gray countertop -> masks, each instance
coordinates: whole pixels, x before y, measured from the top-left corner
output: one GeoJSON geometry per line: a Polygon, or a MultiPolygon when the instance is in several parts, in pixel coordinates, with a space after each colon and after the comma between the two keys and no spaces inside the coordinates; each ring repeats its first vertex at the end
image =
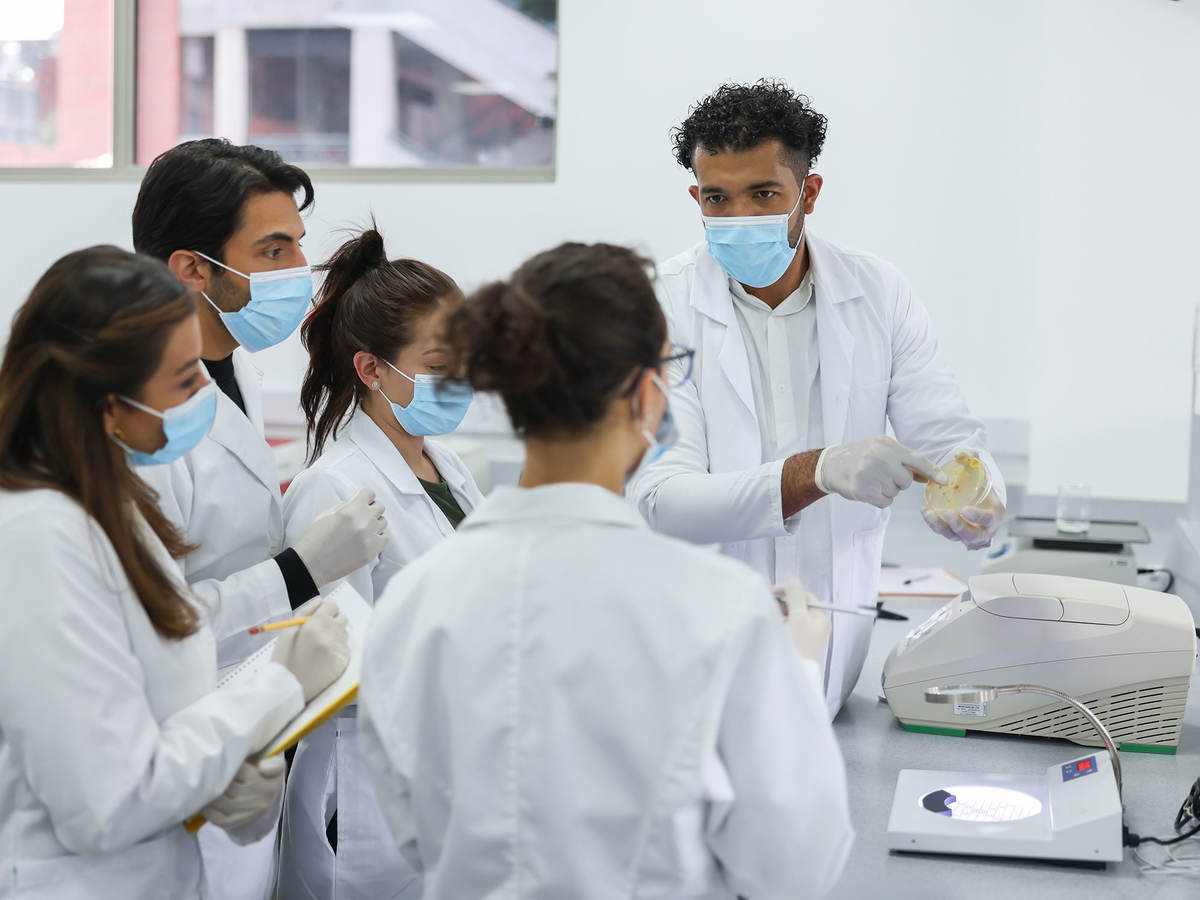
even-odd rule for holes
{"type": "MultiPolygon", "coordinates": [[[[881,698],[880,681],[883,664],[894,643],[946,600],[930,598],[890,598],[887,607],[910,615],[910,622],[877,621],[870,653],[855,691],[834,722],[848,772],[850,802],[857,838],[842,878],[830,896],[840,898],[996,898],[1187,898],[1200,898],[1200,877],[1142,875],[1128,848],[1123,861],[1099,870],[1059,863],[890,853],[886,845],[886,832],[898,771],[906,768],[993,772],[1034,773],[1082,754],[1085,750],[1065,741],[1011,736],[972,734],[960,738],[903,731],[881,698]]],[[[1175,814],[1200,770],[1200,703],[1194,690],[1189,695],[1180,749],[1173,755],[1122,752],[1127,824],[1135,833],[1164,837],[1172,835],[1175,814]]],[[[1146,853],[1156,859],[1160,855],[1152,846],[1146,853]]]]}

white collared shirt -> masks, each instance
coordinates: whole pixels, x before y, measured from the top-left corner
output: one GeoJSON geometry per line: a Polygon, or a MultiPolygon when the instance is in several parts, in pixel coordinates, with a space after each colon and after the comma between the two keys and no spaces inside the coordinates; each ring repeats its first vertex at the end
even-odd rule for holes
{"type": "Polygon", "coordinates": [[[779,898],[814,895],[828,889],[841,871],[852,841],[843,763],[827,719],[817,666],[795,653],[764,580],[741,563],[651,531],[624,499],[592,484],[557,484],[530,489],[500,486],[451,537],[393,578],[378,601],[367,643],[359,705],[360,734],[380,803],[402,852],[425,877],[425,900],[476,897],[560,898],[565,897],[779,898]]]}
{"type": "MultiPolygon", "coordinates": [[[[823,449],[824,443],[818,334],[813,272],[811,264],[797,289],[775,308],[748,293],[734,278],[728,279],[733,308],[745,342],[762,447],[762,463],[772,463],[809,450],[823,449]]],[[[778,573],[776,558],[799,558],[798,569],[807,587],[818,592],[827,582],[832,554],[830,531],[819,519],[828,515],[820,504],[809,511],[801,510],[785,522],[789,534],[772,539],[767,550],[769,570],[778,573]]]]}
{"type": "Polygon", "coordinates": [[[816,311],[813,296],[813,280],[811,266],[796,290],[774,309],[750,293],[731,276],[728,286],[734,301],[733,308],[745,340],[762,442],[764,463],[819,447],[822,431],[816,311]]]}
{"type": "MultiPolygon", "coordinates": [[[[387,436],[363,411],[357,410],[317,460],[295,478],[285,494],[283,512],[286,542],[290,546],[300,537],[316,517],[338,503],[352,498],[363,488],[371,490],[385,509],[388,543],[377,560],[345,578],[370,604],[391,577],[455,530],[387,436]]],[[[483,498],[469,470],[453,451],[433,439],[425,439],[425,452],[467,515],[483,498]]],[[[336,583],[322,587],[322,594],[334,589],[336,583]]]]}

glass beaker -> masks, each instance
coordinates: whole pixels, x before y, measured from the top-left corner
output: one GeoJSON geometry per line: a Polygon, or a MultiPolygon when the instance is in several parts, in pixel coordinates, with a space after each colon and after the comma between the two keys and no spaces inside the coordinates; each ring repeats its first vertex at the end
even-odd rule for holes
{"type": "Polygon", "coordinates": [[[1056,512],[1056,526],[1058,531],[1069,534],[1081,534],[1088,531],[1090,524],[1090,485],[1085,483],[1064,483],[1059,485],[1056,512]]]}

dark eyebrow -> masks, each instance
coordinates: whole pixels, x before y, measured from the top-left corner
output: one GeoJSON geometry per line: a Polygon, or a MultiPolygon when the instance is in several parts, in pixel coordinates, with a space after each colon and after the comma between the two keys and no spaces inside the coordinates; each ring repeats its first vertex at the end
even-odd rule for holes
{"type": "Polygon", "coordinates": [[[200,361],[200,357],[196,357],[183,365],[178,369],[173,377],[178,377],[186,372],[190,369],[195,368],[200,361]]]}
{"type": "Polygon", "coordinates": [[[705,195],[718,194],[722,194],[726,193],[723,189],[718,186],[711,185],[701,188],[701,194],[705,195]]]}
{"type": "MultiPolygon", "coordinates": [[[[274,232],[259,239],[255,242],[255,246],[268,243],[279,242],[289,243],[297,241],[291,235],[283,232],[274,232]]],[[[301,234],[300,239],[304,238],[306,232],[301,234]]]]}
{"type": "Polygon", "coordinates": [[[755,191],[767,188],[779,188],[785,186],[780,182],[771,180],[750,184],[746,189],[748,191],[755,191]]]}

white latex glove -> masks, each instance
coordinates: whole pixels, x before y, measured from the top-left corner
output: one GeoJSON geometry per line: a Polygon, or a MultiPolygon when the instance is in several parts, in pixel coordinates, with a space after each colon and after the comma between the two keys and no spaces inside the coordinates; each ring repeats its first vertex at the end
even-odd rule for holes
{"type": "Polygon", "coordinates": [[[363,488],[354,498],[337,505],[318,516],[295,543],[293,547],[318,587],[323,587],[367,565],[377,557],[386,544],[386,521],[383,517],[384,507],[376,501],[373,492],[363,488]]]}
{"type": "Polygon", "coordinates": [[[959,511],[946,510],[939,513],[926,506],[922,507],[922,514],[926,522],[934,532],[950,540],[961,541],[968,549],[975,550],[988,546],[1002,523],[1006,512],[1005,506],[993,488],[979,504],[966,507],[959,511]]]}
{"type": "Polygon", "coordinates": [[[249,825],[271,810],[275,805],[283,785],[286,766],[281,755],[263,760],[259,763],[243,762],[233,780],[222,795],[201,811],[207,821],[228,831],[234,831],[249,825]]]}
{"type": "Polygon", "coordinates": [[[346,668],[350,657],[347,628],[336,602],[322,598],[304,625],[283,629],[278,637],[272,658],[286,667],[299,680],[306,703],[335,681],[346,668]]]}
{"type": "Polygon", "coordinates": [[[836,493],[850,500],[869,503],[879,508],[888,507],[900,491],[910,487],[915,480],[922,482],[933,480],[940,484],[946,484],[946,476],[927,457],[905,447],[886,435],[880,435],[857,442],[827,447],[818,458],[815,474],[816,487],[826,493],[836,493]]]}
{"type": "Polygon", "coordinates": [[[809,602],[816,602],[815,596],[805,590],[798,581],[791,581],[784,590],[784,601],[787,606],[787,629],[794,645],[801,655],[822,665],[824,661],[826,644],[831,630],[829,615],[823,610],[809,608],[809,602]]]}

